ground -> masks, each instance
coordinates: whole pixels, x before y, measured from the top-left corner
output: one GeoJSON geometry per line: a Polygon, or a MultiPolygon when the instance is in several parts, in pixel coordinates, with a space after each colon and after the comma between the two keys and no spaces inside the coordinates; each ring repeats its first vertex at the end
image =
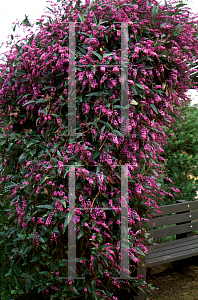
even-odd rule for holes
{"type": "Polygon", "coordinates": [[[157,288],[156,292],[152,295],[148,294],[147,296],[147,300],[153,300],[157,299],[162,300],[168,299],[183,300],[198,300],[198,256],[196,256],[173,263],[172,267],[163,272],[153,275],[152,276],[148,269],[147,274],[147,282],[152,284],[157,288]]]}

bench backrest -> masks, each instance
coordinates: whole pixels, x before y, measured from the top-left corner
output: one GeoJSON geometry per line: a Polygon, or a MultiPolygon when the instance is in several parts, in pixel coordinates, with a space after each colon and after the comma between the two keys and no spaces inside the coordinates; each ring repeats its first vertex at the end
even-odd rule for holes
{"type": "Polygon", "coordinates": [[[180,203],[173,204],[164,206],[160,206],[159,209],[164,215],[157,214],[151,219],[152,224],[148,223],[147,229],[147,233],[149,234],[148,238],[154,237],[152,239],[160,238],[193,231],[198,230],[198,206],[198,200],[194,201],[179,200],[180,203]],[[158,227],[165,226],[168,225],[173,225],[164,228],[160,228],[156,229],[158,227]],[[185,224],[179,224],[185,222],[189,222],[185,224]],[[197,221],[191,222],[196,219],[197,221]]]}

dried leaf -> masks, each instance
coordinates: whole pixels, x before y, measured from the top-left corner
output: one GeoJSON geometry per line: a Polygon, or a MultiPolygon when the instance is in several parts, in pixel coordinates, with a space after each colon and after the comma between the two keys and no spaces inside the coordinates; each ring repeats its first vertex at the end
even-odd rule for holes
{"type": "Polygon", "coordinates": [[[130,104],[134,105],[138,105],[138,104],[134,99],[130,101],[130,104]]]}
{"type": "Polygon", "coordinates": [[[31,111],[31,114],[30,119],[32,119],[33,115],[33,111],[31,111]]]}
{"type": "Polygon", "coordinates": [[[108,181],[113,184],[115,183],[110,175],[108,174],[109,181],[108,179],[108,181]]]}
{"type": "Polygon", "coordinates": [[[166,83],[163,83],[162,86],[162,90],[164,91],[166,87],[166,83]]]}
{"type": "Polygon", "coordinates": [[[48,195],[48,191],[46,187],[44,189],[44,193],[48,195]]]}
{"type": "Polygon", "coordinates": [[[91,87],[89,81],[88,83],[88,92],[92,91],[91,90],[91,87]]]}

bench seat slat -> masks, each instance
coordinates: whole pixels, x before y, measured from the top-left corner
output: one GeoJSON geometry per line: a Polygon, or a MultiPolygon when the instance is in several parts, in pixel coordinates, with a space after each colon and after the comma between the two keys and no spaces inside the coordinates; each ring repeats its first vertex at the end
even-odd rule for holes
{"type": "Polygon", "coordinates": [[[158,251],[157,247],[154,248],[151,253],[146,255],[146,260],[149,261],[150,259],[159,257],[159,260],[161,256],[168,255],[176,252],[177,253],[184,251],[184,252],[189,249],[193,249],[197,247],[198,247],[198,243],[197,242],[198,240],[194,240],[193,242],[184,244],[172,244],[168,247],[159,252],[158,251]]]}
{"type": "Polygon", "coordinates": [[[181,247],[182,245],[186,245],[190,243],[192,244],[197,243],[198,243],[198,235],[194,235],[196,236],[192,236],[184,239],[184,238],[182,239],[170,241],[168,242],[160,243],[156,246],[151,246],[153,247],[148,246],[148,249],[150,249],[152,254],[152,249],[157,249],[156,250],[157,252],[161,252],[166,250],[170,248],[170,247],[174,245],[175,248],[181,247]]]}
{"type": "Polygon", "coordinates": [[[152,260],[147,259],[148,264],[151,266],[159,265],[165,263],[179,260],[198,255],[198,244],[197,247],[192,249],[192,248],[185,251],[176,252],[168,255],[165,255],[159,258],[159,257],[151,259],[152,260]]]}
{"type": "Polygon", "coordinates": [[[193,212],[188,212],[176,215],[167,216],[155,218],[152,219],[152,223],[154,224],[148,223],[148,224],[147,228],[151,228],[163,226],[174,224],[177,224],[183,222],[187,222],[189,221],[198,219],[198,211],[191,211],[193,212]]]}
{"type": "Polygon", "coordinates": [[[197,230],[198,230],[198,221],[194,221],[196,222],[193,222],[185,224],[175,226],[171,226],[164,228],[157,229],[149,231],[146,232],[150,234],[148,237],[149,238],[153,237],[153,239],[165,237],[183,233],[190,232],[197,230]]]}

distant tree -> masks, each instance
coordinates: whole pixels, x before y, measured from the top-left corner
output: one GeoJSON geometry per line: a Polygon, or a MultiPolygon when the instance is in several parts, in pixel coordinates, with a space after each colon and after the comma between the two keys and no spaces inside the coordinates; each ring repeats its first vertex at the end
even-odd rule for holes
{"type": "MultiPolygon", "coordinates": [[[[167,136],[167,145],[163,147],[164,151],[165,151],[163,156],[166,160],[165,166],[167,173],[167,177],[171,179],[175,183],[175,188],[178,188],[181,192],[181,194],[174,192],[171,193],[175,196],[175,200],[182,199],[190,201],[195,200],[196,195],[198,190],[198,179],[195,178],[198,177],[198,140],[197,136],[198,128],[198,104],[191,106],[188,103],[187,107],[181,108],[182,114],[183,117],[177,117],[176,120],[177,120],[176,127],[172,128],[173,129],[166,128],[165,132],[167,136]]],[[[161,181],[161,187],[166,190],[169,185],[170,187],[170,182],[164,178],[161,181]]],[[[174,199],[166,195],[164,198],[165,204],[174,203],[174,199]]]]}

